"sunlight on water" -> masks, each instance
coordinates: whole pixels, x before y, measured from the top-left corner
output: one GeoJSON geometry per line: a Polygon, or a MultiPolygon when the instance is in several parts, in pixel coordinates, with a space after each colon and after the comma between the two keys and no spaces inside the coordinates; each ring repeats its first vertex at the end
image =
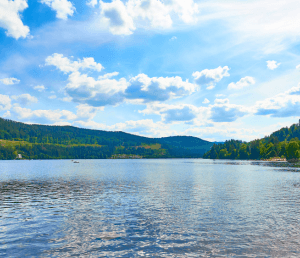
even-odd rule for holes
{"type": "Polygon", "coordinates": [[[219,161],[195,159],[171,159],[167,160],[81,160],[77,165],[68,160],[30,161],[0,161],[0,257],[60,257],[77,256],[100,257],[134,257],[145,256],[168,257],[258,257],[299,257],[300,245],[299,229],[300,175],[297,169],[281,168],[268,166],[266,162],[219,161]]]}

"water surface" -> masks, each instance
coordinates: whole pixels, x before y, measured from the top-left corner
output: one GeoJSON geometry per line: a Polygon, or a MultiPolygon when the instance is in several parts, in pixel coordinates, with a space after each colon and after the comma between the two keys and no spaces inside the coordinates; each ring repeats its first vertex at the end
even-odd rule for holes
{"type": "Polygon", "coordinates": [[[77,165],[69,160],[15,161],[0,161],[0,257],[67,257],[71,256],[88,257],[138,257],[142,256],[161,257],[300,257],[300,222],[300,174],[298,169],[272,167],[266,162],[236,161],[219,161],[195,159],[156,159],[152,160],[81,160],[77,165]]]}

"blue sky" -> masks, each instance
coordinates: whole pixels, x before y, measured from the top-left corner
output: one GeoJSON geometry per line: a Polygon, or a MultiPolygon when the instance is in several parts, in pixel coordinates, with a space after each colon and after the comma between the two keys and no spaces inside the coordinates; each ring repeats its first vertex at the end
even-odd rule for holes
{"type": "Polygon", "coordinates": [[[217,1],[171,0],[129,0],[123,1],[69,0],[1,0],[0,8],[0,116],[21,122],[55,125],[71,125],[86,128],[114,131],[122,131],[152,137],[176,135],[190,135],[213,141],[222,141],[228,139],[241,139],[247,141],[263,137],[282,127],[296,123],[300,117],[300,4],[294,0],[247,0],[217,1]]]}

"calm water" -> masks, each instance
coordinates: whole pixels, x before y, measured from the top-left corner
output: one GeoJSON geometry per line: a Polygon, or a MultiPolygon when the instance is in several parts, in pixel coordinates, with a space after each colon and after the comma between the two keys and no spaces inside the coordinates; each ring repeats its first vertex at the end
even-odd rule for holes
{"type": "Polygon", "coordinates": [[[232,162],[195,159],[171,159],[167,160],[80,160],[79,165],[67,160],[33,161],[0,161],[0,257],[6,257],[138,257],[142,256],[161,257],[300,257],[300,170],[267,166],[264,162],[232,162]]]}

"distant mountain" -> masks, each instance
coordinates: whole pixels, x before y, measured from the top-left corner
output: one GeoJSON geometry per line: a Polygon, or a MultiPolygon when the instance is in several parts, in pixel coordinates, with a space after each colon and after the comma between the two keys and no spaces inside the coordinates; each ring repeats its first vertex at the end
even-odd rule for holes
{"type": "Polygon", "coordinates": [[[24,158],[36,159],[45,158],[108,158],[128,157],[134,155],[145,158],[197,158],[202,157],[204,153],[210,149],[214,143],[190,136],[177,136],[158,138],[151,138],[139,136],[119,131],[119,132],[86,129],[69,126],[57,126],[39,125],[35,124],[31,125],[6,119],[0,118],[0,159],[14,159],[19,153],[24,158]]]}
{"type": "Polygon", "coordinates": [[[169,136],[171,137],[166,137],[155,139],[164,146],[168,146],[168,149],[171,155],[180,157],[184,153],[187,155],[198,157],[202,157],[203,154],[211,148],[214,143],[194,137],[190,136],[169,136]]]}

